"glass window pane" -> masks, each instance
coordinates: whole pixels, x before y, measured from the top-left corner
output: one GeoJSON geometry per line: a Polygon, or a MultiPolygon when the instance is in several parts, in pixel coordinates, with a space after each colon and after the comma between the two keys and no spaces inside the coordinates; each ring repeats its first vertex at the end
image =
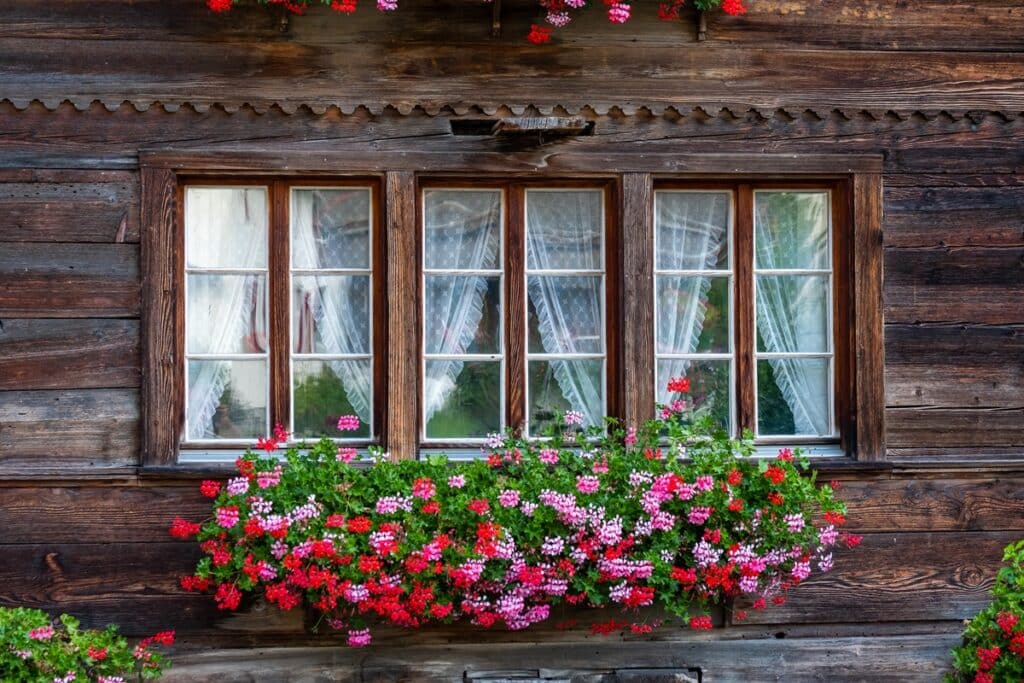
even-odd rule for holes
{"type": "Polygon", "coordinates": [[[829,194],[822,192],[755,192],[755,223],[756,267],[760,269],[830,269],[829,230],[829,194]]]}
{"type": "Polygon", "coordinates": [[[366,269],[370,268],[371,192],[369,188],[339,188],[335,189],[297,189],[292,191],[291,224],[291,249],[292,267],[298,269],[320,269],[337,268],[366,269]]]}
{"type": "Polygon", "coordinates": [[[831,301],[828,276],[782,276],[760,275],[756,277],[756,295],[757,350],[761,352],[789,353],[796,352],[830,352],[829,316],[829,308],[831,301]]]}
{"type": "Polygon", "coordinates": [[[731,376],[731,360],[722,360],[660,359],[657,365],[657,401],[662,404],[668,404],[670,400],[680,397],[667,391],[668,381],[675,377],[685,377],[690,379],[691,391],[681,397],[690,402],[689,407],[695,410],[697,414],[709,414],[719,426],[728,431],[731,429],[731,408],[730,398],[733,384],[731,376]]]}
{"type": "Polygon", "coordinates": [[[502,402],[501,363],[497,361],[472,361],[428,360],[425,364],[425,385],[424,394],[426,437],[430,439],[450,439],[483,438],[502,429],[502,402]]]}
{"type": "Polygon", "coordinates": [[[534,270],[599,270],[603,269],[602,246],[603,220],[603,192],[599,190],[560,190],[556,191],[528,191],[526,196],[527,216],[527,268],[534,270]]]}
{"type": "Polygon", "coordinates": [[[500,278],[496,276],[441,276],[427,275],[425,279],[425,294],[424,347],[427,354],[492,354],[501,352],[501,307],[500,278]]]}
{"type": "Polygon", "coordinates": [[[731,192],[699,192],[657,191],[656,196],[657,269],[666,270],[707,270],[711,269],[728,270],[731,220],[731,192]]]}
{"type": "Polygon", "coordinates": [[[536,360],[528,362],[528,428],[531,435],[544,436],[556,418],[569,410],[579,411],[584,416],[584,426],[602,425],[605,411],[603,382],[604,364],[602,359],[584,360],[536,360]]]}
{"type": "Polygon", "coordinates": [[[502,192],[498,190],[426,190],[424,194],[424,264],[427,269],[500,269],[501,221],[502,192]]]}
{"type": "Polygon", "coordinates": [[[192,354],[215,353],[264,353],[267,347],[266,330],[267,313],[266,280],[265,275],[221,275],[189,273],[187,279],[186,325],[187,331],[187,352],[192,354]]]}
{"type": "Polygon", "coordinates": [[[267,241],[268,202],[266,187],[239,188],[212,188],[190,187],[186,190],[185,206],[186,262],[189,268],[246,268],[263,269],[267,267],[267,241]]]}
{"type": "Polygon", "coordinates": [[[701,352],[728,353],[731,349],[729,296],[729,277],[662,276],[657,276],[657,353],[674,354],[701,352]]]}
{"type": "Polygon", "coordinates": [[[268,433],[267,399],[267,362],[263,360],[244,361],[210,360],[188,360],[187,365],[188,387],[187,406],[187,439],[192,440],[221,439],[255,439],[268,433]]]}
{"type": "Polygon", "coordinates": [[[372,400],[372,381],[371,364],[369,360],[317,360],[301,361],[295,360],[292,367],[293,393],[294,434],[296,438],[367,438],[371,436],[372,400]],[[360,419],[359,430],[342,432],[337,429],[338,418],[343,415],[357,415],[360,419]]]}
{"type": "Polygon", "coordinates": [[[758,434],[763,435],[800,435],[831,436],[831,422],[829,392],[830,363],[828,359],[811,359],[781,358],[777,359],[762,359],[757,362],[757,388],[758,434]]]}
{"type": "Polygon", "coordinates": [[[604,348],[603,337],[603,327],[602,276],[542,276],[530,275],[528,281],[528,352],[533,353],[602,353],[604,348]]]}
{"type": "Polygon", "coordinates": [[[292,342],[295,353],[370,354],[370,334],[371,328],[370,305],[370,275],[325,275],[321,276],[293,276],[292,342]]]}

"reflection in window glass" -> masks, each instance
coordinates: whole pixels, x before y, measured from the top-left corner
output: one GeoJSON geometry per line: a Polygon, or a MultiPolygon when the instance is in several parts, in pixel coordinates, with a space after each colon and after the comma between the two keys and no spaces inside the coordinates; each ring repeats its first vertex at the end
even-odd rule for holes
{"type": "Polygon", "coordinates": [[[733,278],[730,259],[732,231],[732,193],[728,191],[659,190],[655,194],[655,308],[656,396],[659,403],[666,404],[673,398],[666,389],[670,378],[686,376],[692,383],[687,399],[700,414],[708,414],[726,430],[733,431],[733,337],[732,302],[733,278]]]}
{"type": "Polygon", "coordinates": [[[481,439],[504,428],[504,379],[502,235],[503,231],[504,193],[499,189],[445,189],[427,189],[423,193],[423,333],[423,438],[434,441],[481,439]]]}
{"type": "Polygon", "coordinates": [[[757,191],[755,195],[755,307],[757,378],[757,431],[760,436],[832,436],[834,432],[832,397],[833,355],[831,308],[832,294],[829,193],[817,191],[757,191]]]}
{"type": "Polygon", "coordinates": [[[186,360],[185,441],[252,440],[269,432],[268,400],[267,317],[268,196],[266,187],[223,187],[189,187],[185,189],[184,216],[185,246],[185,356],[186,360]]]}
{"type": "Polygon", "coordinates": [[[333,187],[329,188],[292,188],[290,217],[292,304],[291,313],[292,429],[296,438],[368,439],[376,435],[373,411],[373,345],[372,238],[372,190],[367,187],[333,187]],[[342,432],[336,429],[340,415],[356,415],[360,421],[359,430],[342,432]]]}
{"type": "Polygon", "coordinates": [[[604,212],[604,193],[600,190],[545,190],[526,191],[527,301],[527,432],[535,436],[544,434],[554,415],[573,410],[582,413],[584,426],[602,426],[606,405],[604,381],[606,345],[605,337],[604,212]]]}

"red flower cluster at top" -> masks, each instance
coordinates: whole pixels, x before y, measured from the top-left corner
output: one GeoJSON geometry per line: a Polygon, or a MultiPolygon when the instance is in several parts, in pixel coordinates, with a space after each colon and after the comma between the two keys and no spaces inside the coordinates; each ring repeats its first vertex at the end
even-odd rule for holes
{"type": "MultiPolygon", "coordinates": [[[[552,27],[560,28],[571,22],[573,14],[585,8],[589,0],[539,0],[539,4],[545,13],[545,20],[549,26],[533,24],[527,36],[528,41],[537,45],[551,42],[552,27]]],[[[742,0],[694,0],[696,8],[703,11],[720,7],[724,13],[735,16],[745,14],[747,9],[742,0]]],[[[630,3],[619,0],[602,0],[609,21],[618,24],[626,23],[631,17],[633,8],[630,3]]],[[[264,4],[279,5],[292,14],[303,14],[310,4],[315,4],[317,0],[258,0],[264,4]]],[[[682,8],[688,0],[672,0],[667,4],[659,4],[658,17],[663,20],[678,19],[682,8]]],[[[328,5],[333,11],[345,14],[353,14],[357,8],[357,0],[319,0],[323,4],[328,5]]],[[[209,9],[217,13],[227,12],[238,0],[205,0],[209,9]]],[[[375,0],[378,11],[384,12],[397,10],[398,0],[375,0]]]]}

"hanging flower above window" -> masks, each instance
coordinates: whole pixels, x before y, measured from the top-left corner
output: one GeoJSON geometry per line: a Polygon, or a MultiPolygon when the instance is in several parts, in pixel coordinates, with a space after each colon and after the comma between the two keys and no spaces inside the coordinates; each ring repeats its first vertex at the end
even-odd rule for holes
{"type": "MultiPolygon", "coordinates": [[[[596,4],[597,0],[538,0],[545,13],[545,22],[551,26],[532,25],[526,40],[536,45],[550,42],[552,27],[559,28],[566,26],[572,19],[574,12],[585,9],[589,2],[596,4]]],[[[261,4],[276,5],[293,14],[304,14],[311,4],[321,3],[330,6],[332,10],[345,14],[356,12],[358,0],[259,0],[261,4]]],[[[735,16],[745,14],[747,9],[742,0],[693,0],[694,6],[702,12],[720,8],[727,14],[735,16]]],[[[610,23],[625,24],[632,16],[632,4],[619,0],[601,0],[606,7],[607,16],[610,23]]],[[[689,0],[670,0],[659,5],[658,17],[663,20],[675,20],[689,0]]],[[[206,4],[213,12],[225,13],[242,0],[206,0],[206,4]]],[[[376,0],[376,8],[383,13],[398,9],[398,0],[376,0]]]]}

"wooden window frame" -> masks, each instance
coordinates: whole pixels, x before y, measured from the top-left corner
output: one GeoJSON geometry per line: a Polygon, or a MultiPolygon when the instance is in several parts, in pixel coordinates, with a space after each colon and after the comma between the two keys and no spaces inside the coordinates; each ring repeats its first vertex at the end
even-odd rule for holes
{"type": "MultiPolygon", "coordinates": [[[[589,178],[510,179],[507,175],[473,179],[433,177],[425,174],[417,182],[417,265],[423,264],[424,243],[423,202],[424,191],[434,189],[492,189],[501,191],[504,203],[502,237],[504,245],[500,267],[505,272],[502,308],[505,375],[504,419],[506,426],[518,430],[526,425],[528,406],[527,292],[526,231],[526,194],[532,189],[590,189],[603,191],[604,213],[602,248],[605,304],[604,321],[605,413],[621,418],[620,335],[613,333],[622,328],[620,316],[621,284],[619,260],[615,257],[619,250],[618,182],[615,177],[589,178]]],[[[417,427],[418,448],[433,450],[480,448],[482,440],[426,440],[421,393],[417,427]]],[[[417,276],[417,304],[421,311],[424,304],[422,269],[417,276]]],[[[423,328],[418,327],[417,348],[420,360],[424,359],[423,328]]]]}
{"type": "Polygon", "coordinates": [[[882,158],[878,155],[824,155],[541,152],[512,156],[495,152],[393,152],[364,149],[333,149],[310,151],[255,149],[208,151],[162,149],[140,153],[142,192],[143,312],[143,468],[158,468],[177,464],[182,415],[180,401],[181,355],[177,298],[183,254],[176,248],[180,207],[178,192],[184,178],[243,177],[310,183],[375,179],[382,185],[379,235],[387,249],[383,271],[375,271],[375,287],[388,294],[386,321],[381,315],[387,354],[377,366],[385,372],[384,413],[377,429],[392,459],[417,458],[419,447],[420,348],[418,217],[419,178],[493,178],[548,181],[569,177],[576,181],[611,182],[615,188],[617,256],[605,265],[617,267],[622,285],[614,304],[621,324],[614,353],[617,411],[625,421],[638,422],[652,416],[654,401],[653,196],[655,184],[678,182],[792,182],[835,183],[834,208],[835,231],[847,234],[845,262],[849,264],[843,319],[848,320],[849,352],[835,361],[849,379],[843,444],[848,460],[871,462],[885,459],[884,418],[882,283],[882,158]],[[416,291],[417,296],[393,295],[416,291]]]}
{"type": "MultiPolygon", "coordinates": [[[[732,197],[730,275],[732,282],[731,292],[732,356],[734,367],[733,388],[735,397],[729,413],[736,435],[746,429],[757,435],[757,399],[756,395],[757,357],[755,340],[756,318],[754,291],[755,271],[754,236],[755,198],[757,192],[790,191],[827,192],[830,200],[830,321],[832,340],[832,418],[837,436],[811,437],[796,435],[758,435],[757,443],[767,446],[809,446],[838,443],[844,453],[852,452],[853,416],[849,407],[853,405],[855,389],[851,381],[850,365],[844,361],[849,356],[855,330],[850,314],[850,250],[846,203],[846,180],[771,179],[742,178],[717,181],[654,180],[654,192],[675,190],[692,191],[729,192],[732,197]]],[[[651,376],[656,377],[656,367],[652,367],[651,376]]],[[[651,259],[657,256],[652,245],[651,259]]]]}

